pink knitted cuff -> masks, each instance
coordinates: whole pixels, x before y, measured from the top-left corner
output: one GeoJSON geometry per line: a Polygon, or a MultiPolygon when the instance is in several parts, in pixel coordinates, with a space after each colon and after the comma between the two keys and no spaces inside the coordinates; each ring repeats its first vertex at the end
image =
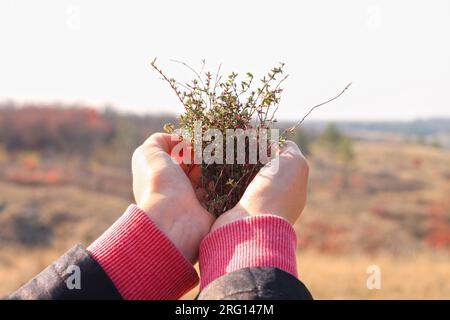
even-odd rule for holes
{"type": "Polygon", "coordinates": [[[292,226],[284,219],[278,216],[270,215],[261,215],[246,218],[226,225],[216,230],[210,234],[202,241],[199,254],[201,281],[200,289],[202,289],[219,277],[223,275],[243,268],[252,267],[260,267],[265,266],[276,267],[297,277],[296,257],[295,257],[297,242],[296,234],[292,226]]]}
{"type": "Polygon", "coordinates": [[[99,263],[108,275],[124,299],[155,299],[177,299],[198,283],[197,273],[191,264],[154,223],[150,219],[147,214],[135,205],[131,205],[125,212],[104,234],[88,247],[88,251],[99,263]]]}

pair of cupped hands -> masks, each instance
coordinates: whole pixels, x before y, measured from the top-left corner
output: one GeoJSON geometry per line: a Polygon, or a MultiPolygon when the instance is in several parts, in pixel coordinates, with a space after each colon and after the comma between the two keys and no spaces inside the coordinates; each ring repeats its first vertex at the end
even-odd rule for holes
{"type": "Polygon", "coordinates": [[[261,169],[247,188],[243,196],[237,205],[216,219],[201,204],[199,200],[202,191],[200,186],[201,172],[199,166],[190,167],[182,163],[171,155],[173,150],[179,143],[183,143],[178,136],[164,133],[154,133],[141,146],[136,149],[132,157],[133,191],[137,206],[142,209],[192,264],[196,262],[201,241],[208,233],[228,224],[246,217],[268,214],[280,216],[292,224],[296,221],[305,206],[308,175],[308,164],[296,144],[287,140],[280,149],[275,159],[279,161],[277,166],[269,166],[270,162],[261,169]]]}

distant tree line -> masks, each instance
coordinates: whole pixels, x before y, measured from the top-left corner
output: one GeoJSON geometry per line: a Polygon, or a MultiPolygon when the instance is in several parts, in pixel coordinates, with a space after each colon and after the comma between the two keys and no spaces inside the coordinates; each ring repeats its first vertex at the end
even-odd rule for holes
{"type": "MultiPolygon", "coordinates": [[[[81,105],[63,105],[55,104],[49,105],[27,104],[19,106],[9,103],[2,103],[0,107],[0,144],[9,152],[25,150],[35,150],[41,152],[53,152],[71,154],[86,157],[94,156],[99,160],[128,166],[130,156],[135,148],[154,132],[162,131],[164,123],[177,123],[176,117],[169,115],[142,115],[118,113],[112,108],[98,109],[81,105]]],[[[299,145],[305,155],[309,155],[311,151],[311,144],[317,143],[334,152],[345,163],[350,162],[353,157],[352,142],[335,125],[330,124],[320,132],[313,132],[300,128],[291,139],[299,145]]],[[[289,125],[288,123],[280,123],[280,130],[289,125]]]]}
{"type": "Polygon", "coordinates": [[[82,106],[37,105],[29,104],[18,107],[10,104],[2,104],[0,108],[0,143],[9,151],[31,150],[44,151],[53,151],[67,153],[77,153],[84,156],[89,156],[96,150],[103,147],[116,148],[120,150],[134,148],[153,132],[161,131],[163,122],[174,119],[169,116],[144,116],[119,114],[109,107],[103,110],[82,106]]]}
{"type": "Polygon", "coordinates": [[[4,144],[8,151],[25,149],[67,151],[69,152],[75,150],[83,153],[87,153],[96,145],[109,142],[114,133],[114,125],[108,122],[104,116],[95,110],[90,108],[64,108],[33,106],[26,106],[22,108],[0,108],[0,142],[4,144]]]}

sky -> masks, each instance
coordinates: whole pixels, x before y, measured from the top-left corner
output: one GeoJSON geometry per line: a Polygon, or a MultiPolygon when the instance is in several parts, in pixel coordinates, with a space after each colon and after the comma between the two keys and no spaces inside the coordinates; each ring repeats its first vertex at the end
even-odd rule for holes
{"type": "Polygon", "coordinates": [[[294,120],[302,117],[310,107],[336,95],[349,81],[354,84],[338,101],[315,111],[309,118],[319,120],[405,120],[434,117],[450,117],[450,0],[418,1],[410,0],[378,1],[374,0],[256,1],[245,0],[211,1],[133,1],[1,0],[0,5],[0,100],[81,102],[98,106],[109,104],[121,110],[142,113],[162,112],[181,113],[183,108],[171,91],[150,68],[150,63],[156,56],[161,67],[170,75],[182,81],[188,81],[193,77],[183,66],[170,61],[177,58],[199,69],[202,59],[206,59],[208,68],[214,71],[221,62],[223,72],[251,73],[260,76],[280,61],[285,63],[288,76],[277,118],[294,120]]]}

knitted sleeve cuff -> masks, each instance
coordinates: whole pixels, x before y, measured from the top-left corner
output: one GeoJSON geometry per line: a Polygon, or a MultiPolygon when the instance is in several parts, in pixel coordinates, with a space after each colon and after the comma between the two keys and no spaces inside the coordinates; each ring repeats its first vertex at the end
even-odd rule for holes
{"type": "Polygon", "coordinates": [[[255,267],[276,267],[297,277],[296,257],[295,257],[297,242],[296,234],[292,226],[284,219],[278,216],[272,215],[261,215],[246,218],[233,222],[218,229],[211,233],[202,241],[199,254],[201,281],[201,289],[222,275],[235,271],[242,268],[255,267]]]}
{"type": "Polygon", "coordinates": [[[107,231],[88,247],[88,251],[99,263],[108,275],[124,299],[140,300],[145,299],[177,299],[198,283],[198,276],[192,265],[152,221],[147,214],[135,205],[131,205],[125,212],[107,231]]]}

